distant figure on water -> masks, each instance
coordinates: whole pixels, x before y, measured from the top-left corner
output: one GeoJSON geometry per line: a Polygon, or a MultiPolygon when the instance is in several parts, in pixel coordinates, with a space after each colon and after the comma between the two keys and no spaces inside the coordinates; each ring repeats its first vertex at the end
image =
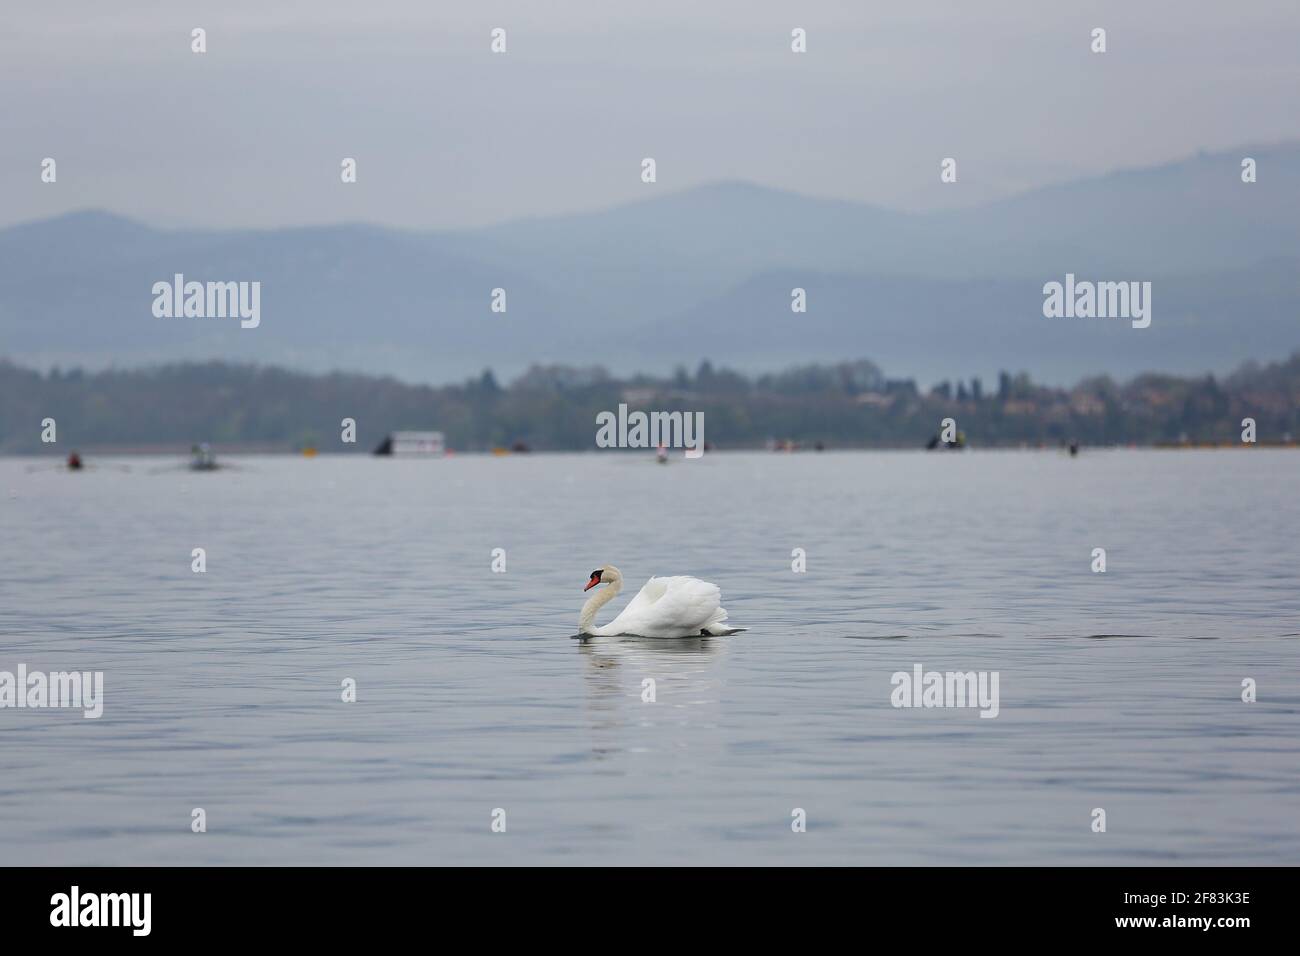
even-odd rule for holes
{"type": "Polygon", "coordinates": [[[963,431],[958,431],[953,441],[943,441],[940,434],[935,434],[929,441],[926,446],[927,450],[935,450],[939,449],[954,450],[959,450],[966,447],[966,439],[963,431]]]}
{"type": "Polygon", "coordinates": [[[82,460],[78,452],[74,450],[68,455],[66,466],[69,470],[81,470],[83,466],[82,460]]]}
{"type": "Polygon", "coordinates": [[[192,445],[191,452],[190,470],[199,471],[214,470],[218,467],[213,450],[207,442],[198,444],[192,445]]]}

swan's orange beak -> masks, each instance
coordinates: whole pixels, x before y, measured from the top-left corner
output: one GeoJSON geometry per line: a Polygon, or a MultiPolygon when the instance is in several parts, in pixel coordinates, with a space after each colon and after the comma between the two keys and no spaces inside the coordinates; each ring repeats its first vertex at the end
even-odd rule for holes
{"type": "Polygon", "coordinates": [[[584,592],[600,584],[602,571],[594,571],[591,575],[590,579],[584,588],[583,587],[584,592]]]}

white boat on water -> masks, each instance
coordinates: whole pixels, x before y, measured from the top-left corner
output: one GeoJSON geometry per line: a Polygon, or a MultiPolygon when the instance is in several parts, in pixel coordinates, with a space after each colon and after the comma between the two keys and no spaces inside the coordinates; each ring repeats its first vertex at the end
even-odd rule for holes
{"type": "Polygon", "coordinates": [[[445,443],[443,433],[435,431],[400,431],[390,433],[373,454],[404,457],[420,457],[441,456],[445,454],[445,443]]]}

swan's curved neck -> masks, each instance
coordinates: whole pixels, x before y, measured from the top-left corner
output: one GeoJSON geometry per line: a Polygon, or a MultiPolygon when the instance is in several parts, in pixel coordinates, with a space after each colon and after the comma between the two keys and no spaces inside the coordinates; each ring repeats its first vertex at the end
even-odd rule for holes
{"type": "Polygon", "coordinates": [[[592,630],[596,612],[615,597],[621,589],[622,581],[618,579],[611,583],[597,588],[584,604],[581,610],[578,627],[579,633],[588,633],[592,630]]]}

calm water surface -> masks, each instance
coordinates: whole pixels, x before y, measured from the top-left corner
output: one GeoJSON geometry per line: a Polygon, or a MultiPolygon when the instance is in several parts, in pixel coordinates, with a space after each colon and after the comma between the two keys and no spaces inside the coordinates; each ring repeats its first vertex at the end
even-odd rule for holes
{"type": "Polygon", "coordinates": [[[138,458],[80,473],[33,469],[33,459],[0,459],[0,670],[103,670],[106,702],[98,721],[69,710],[0,709],[0,863],[15,864],[863,863],[868,864],[1300,864],[1300,454],[1259,452],[939,453],[717,454],[660,468],[641,454],[469,457],[415,463],[356,457],[238,459],[242,470],[197,475],[138,458]],[[674,642],[571,640],[590,569],[617,563],[630,587],[600,618],[606,621],[650,574],[693,574],[719,584],[733,623],[752,629],[736,637],[674,642]],[[928,670],[999,671],[1001,715],[981,720],[975,710],[892,708],[890,675],[919,663],[928,670]],[[208,833],[189,831],[193,807],[207,810],[208,833]],[[1093,548],[1107,549],[1107,573],[1090,572],[1093,548]],[[207,549],[207,573],[190,571],[194,547],[207,549]],[[491,573],[492,549],[506,549],[507,573],[491,573]],[[1107,810],[1107,833],[1090,831],[1094,807],[1107,810]],[[791,572],[792,549],[806,549],[807,573],[791,572]],[[790,831],[793,808],[807,811],[807,833],[790,831]],[[357,680],[357,703],[340,701],[343,679],[357,680]],[[1240,701],[1246,677],[1258,682],[1258,703],[1240,701]],[[493,808],[506,810],[507,832],[490,832],[493,808]],[[641,702],[643,679],[656,680],[657,702],[641,702]]]}

